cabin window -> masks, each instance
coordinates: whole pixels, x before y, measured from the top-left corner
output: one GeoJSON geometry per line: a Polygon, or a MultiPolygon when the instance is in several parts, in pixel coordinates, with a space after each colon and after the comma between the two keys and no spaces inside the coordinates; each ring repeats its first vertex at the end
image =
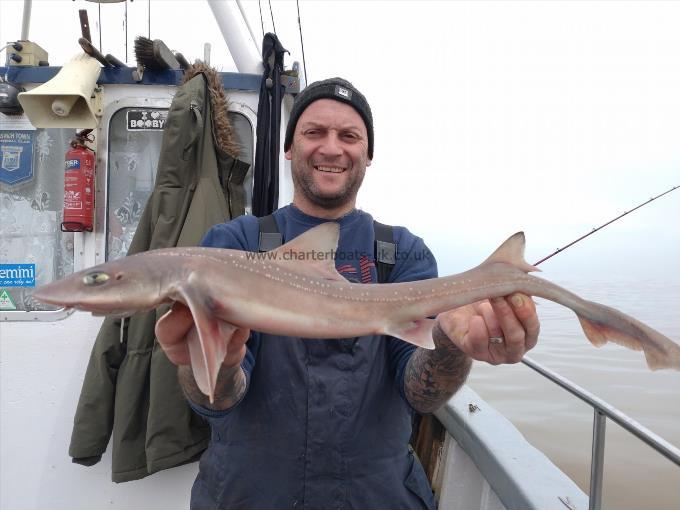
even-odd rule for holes
{"type": "MultiPolygon", "coordinates": [[[[0,320],[52,319],[58,318],[54,313],[16,314],[10,312],[56,312],[60,307],[41,304],[32,298],[31,293],[35,287],[64,277],[74,272],[74,234],[60,231],[63,219],[64,157],[76,129],[35,129],[24,116],[13,118],[0,114],[0,320]]],[[[122,257],[127,253],[144,207],[153,189],[163,133],[152,121],[164,118],[168,109],[131,108],[120,109],[112,115],[109,127],[107,163],[108,173],[106,213],[107,217],[106,260],[122,257]]],[[[252,166],[254,151],[253,125],[245,114],[231,111],[229,115],[240,147],[239,159],[252,166]]],[[[252,191],[252,167],[244,182],[247,214],[251,211],[252,191]]]]}
{"type": "Polygon", "coordinates": [[[123,108],[114,113],[109,124],[108,180],[107,195],[108,199],[107,216],[107,261],[125,256],[128,250],[144,207],[154,187],[156,169],[161,147],[163,132],[161,123],[167,116],[167,109],[132,108],[123,108]]]}
{"type": "MultiPolygon", "coordinates": [[[[153,190],[162,141],[162,125],[167,114],[168,109],[138,108],[131,107],[121,109],[112,115],[109,127],[107,230],[106,260],[112,260],[125,256],[137,228],[142,212],[153,190]]],[[[240,149],[239,159],[252,166],[254,142],[252,125],[246,116],[237,112],[228,112],[240,149]]],[[[246,195],[246,212],[250,212],[252,196],[252,169],[248,172],[244,184],[246,195]]]]}
{"type": "Polygon", "coordinates": [[[74,262],[74,234],[61,232],[60,227],[63,217],[64,159],[70,141],[75,133],[75,129],[34,129],[23,116],[12,118],[0,114],[0,254],[0,313],[19,311],[52,311],[60,308],[39,303],[29,296],[34,287],[63,277],[73,272],[74,262]]]}

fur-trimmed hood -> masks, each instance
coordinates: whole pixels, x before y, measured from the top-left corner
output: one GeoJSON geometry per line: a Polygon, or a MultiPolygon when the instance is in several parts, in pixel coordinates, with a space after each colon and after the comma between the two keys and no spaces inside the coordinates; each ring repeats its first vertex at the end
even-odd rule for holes
{"type": "Polygon", "coordinates": [[[216,145],[223,151],[235,158],[239,155],[239,146],[236,141],[232,127],[228,117],[228,100],[223,88],[218,72],[213,68],[198,60],[186,70],[184,74],[183,84],[187,82],[199,73],[203,73],[206,78],[208,86],[212,108],[212,123],[215,140],[216,145]]]}

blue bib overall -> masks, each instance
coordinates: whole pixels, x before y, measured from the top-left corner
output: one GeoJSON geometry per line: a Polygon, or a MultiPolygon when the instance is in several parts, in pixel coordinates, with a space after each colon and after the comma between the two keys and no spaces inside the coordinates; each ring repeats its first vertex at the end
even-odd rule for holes
{"type": "MultiPolygon", "coordinates": [[[[192,491],[191,508],[196,510],[213,509],[404,509],[434,509],[434,500],[425,473],[408,446],[413,412],[403,393],[403,371],[414,347],[398,339],[382,336],[324,340],[283,337],[253,332],[247,344],[248,352],[242,364],[248,378],[247,392],[241,401],[227,412],[215,412],[193,405],[211,424],[212,440],[201,460],[199,473],[192,491]]],[[[376,282],[376,273],[373,258],[373,221],[370,215],[357,210],[338,220],[341,228],[336,267],[349,281],[376,282]]],[[[398,248],[398,257],[389,281],[405,281],[436,277],[436,265],[433,257],[422,241],[402,228],[394,228],[394,235],[398,248]]],[[[259,229],[256,217],[243,216],[231,222],[212,227],[202,245],[257,251],[259,229]]],[[[277,211],[274,215],[284,242],[325,221],[306,215],[291,205],[277,211]]]]}

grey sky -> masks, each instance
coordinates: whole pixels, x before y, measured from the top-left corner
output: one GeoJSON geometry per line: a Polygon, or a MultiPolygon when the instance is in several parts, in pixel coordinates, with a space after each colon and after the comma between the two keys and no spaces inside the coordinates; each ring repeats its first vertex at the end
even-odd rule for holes
{"type": "MultiPolygon", "coordinates": [[[[310,81],[340,74],[354,82],[367,96],[375,114],[376,154],[358,204],[385,222],[405,224],[424,237],[440,257],[444,273],[475,262],[514,231],[526,231],[528,259],[533,260],[655,194],[680,183],[680,3],[664,2],[299,2],[310,81]]],[[[552,267],[597,272],[647,267],[658,275],[680,279],[680,189],[558,257],[552,267]]],[[[151,0],[151,35],[191,58],[203,57],[202,42],[212,42],[212,64],[223,70],[235,69],[205,1],[151,0]]],[[[80,50],[77,9],[88,8],[95,43],[99,38],[97,5],[83,0],[35,0],[30,38],[49,50],[51,64],[59,64],[80,50]]],[[[302,61],[295,2],[273,1],[272,5],[278,35],[295,60],[302,61]]],[[[125,59],[123,4],[101,6],[104,51],[125,59]]],[[[2,0],[0,4],[0,41],[19,38],[22,1],[2,0]]],[[[132,39],[148,31],[148,0],[129,2],[129,61],[133,61],[132,39]]],[[[258,2],[244,2],[253,31],[261,37],[258,2]]],[[[272,30],[268,4],[262,2],[266,31],[272,30]]]]}

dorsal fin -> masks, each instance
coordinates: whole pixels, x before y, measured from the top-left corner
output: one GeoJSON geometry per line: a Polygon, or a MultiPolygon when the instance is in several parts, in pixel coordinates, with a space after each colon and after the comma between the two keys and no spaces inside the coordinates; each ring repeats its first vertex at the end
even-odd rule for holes
{"type": "Polygon", "coordinates": [[[511,236],[494,251],[482,264],[497,263],[506,263],[518,268],[526,272],[541,271],[537,267],[533,266],[526,262],[524,258],[525,242],[525,238],[524,233],[520,231],[511,236]]]}
{"type": "Polygon", "coordinates": [[[331,280],[346,281],[342,275],[336,271],[334,260],[339,238],[339,224],[335,222],[326,222],[310,229],[291,241],[268,253],[275,254],[275,260],[280,263],[296,265],[299,269],[304,264],[305,271],[311,276],[316,276],[331,280]]]}

